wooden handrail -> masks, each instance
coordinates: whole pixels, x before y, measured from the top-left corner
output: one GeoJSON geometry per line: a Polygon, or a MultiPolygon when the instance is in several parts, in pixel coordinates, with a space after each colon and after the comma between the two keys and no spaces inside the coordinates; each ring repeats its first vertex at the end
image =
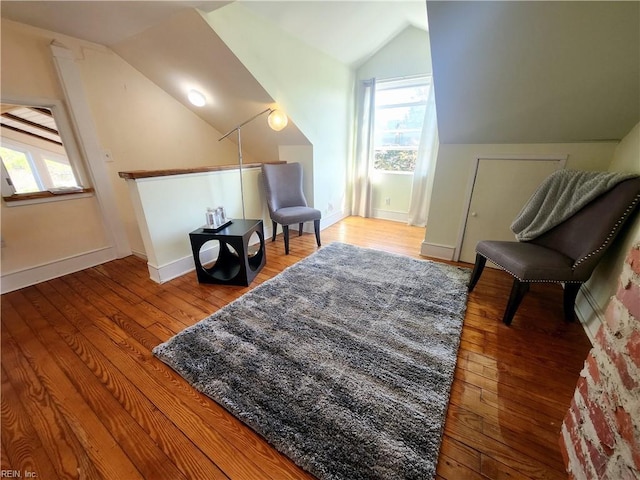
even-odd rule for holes
{"type": "MultiPolygon", "coordinates": [[[[240,165],[236,164],[230,165],[223,165],[196,167],[177,169],[151,170],[142,170],[118,172],[119,176],[124,179],[135,179],[165,176],[170,176],[197,173],[203,173],[238,169],[240,165]]],[[[254,168],[259,168],[263,163],[249,163],[243,165],[243,169],[254,168]]],[[[284,161],[276,161],[274,162],[263,162],[269,164],[284,164],[284,161]]]]}

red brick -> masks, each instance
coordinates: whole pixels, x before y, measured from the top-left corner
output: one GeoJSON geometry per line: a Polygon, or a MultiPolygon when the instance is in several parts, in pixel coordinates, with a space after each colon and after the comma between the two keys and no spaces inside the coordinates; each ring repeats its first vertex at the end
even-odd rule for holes
{"type": "Polygon", "coordinates": [[[632,390],[639,386],[637,382],[630,373],[627,363],[623,355],[621,355],[617,352],[613,352],[614,354],[613,360],[624,386],[628,390],[632,390]]]}
{"type": "Polygon", "coordinates": [[[580,390],[580,391],[588,410],[588,416],[595,429],[598,439],[607,452],[610,453],[615,444],[615,438],[614,433],[609,424],[606,413],[602,409],[589,395],[585,388],[580,390]]]}
{"type": "Polygon", "coordinates": [[[621,328],[621,309],[617,308],[614,302],[609,302],[605,312],[605,319],[608,326],[612,334],[616,334],[620,332],[621,328]]]}
{"type": "Polygon", "coordinates": [[[636,366],[636,367],[640,368],[640,332],[634,330],[629,337],[626,344],[626,349],[632,361],[636,366]]]}
{"type": "Polygon", "coordinates": [[[633,457],[636,468],[640,470],[640,443],[635,435],[633,421],[629,413],[623,407],[618,407],[615,412],[615,417],[618,431],[623,440],[628,444],[633,455],[633,457]]]}
{"type": "Polygon", "coordinates": [[[624,304],[631,314],[636,319],[640,319],[640,286],[637,284],[631,283],[624,286],[620,285],[616,295],[620,302],[624,304]]]}
{"type": "Polygon", "coordinates": [[[631,267],[634,272],[640,274],[640,249],[635,247],[629,252],[629,253],[626,259],[626,263],[630,264],[631,267]]]}
{"type": "Polygon", "coordinates": [[[588,356],[586,362],[587,369],[588,373],[595,384],[600,384],[600,375],[599,368],[595,359],[592,352],[588,356]]]}
{"type": "Polygon", "coordinates": [[[583,450],[582,449],[580,440],[583,436],[579,426],[578,427],[578,422],[574,416],[575,411],[571,410],[565,419],[565,424],[569,433],[570,440],[576,454],[577,459],[579,464],[584,466],[586,461],[583,450]]]}
{"type": "MultiPolygon", "coordinates": [[[[586,399],[589,395],[588,390],[589,392],[588,384],[585,377],[579,377],[579,378],[576,385],[576,389],[582,396],[582,397],[586,399]]],[[[577,404],[574,409],[578,409],[577,404]]]]}
{"type": "Polygon", "coordinates": [[[586,442],[587,448],[591,462],[596,472],[598,478],[602,477],[603,474],[606,468],[609,456],[600,450],[588,440],[586,442]]]}
{"type": "Polygon", "coordinates": [[[606,337],[605,330],[603,326],[599,327],[597,333],[596,332],[595,342],[603,348],[603,350],[605,349],[608,344],[607,338],[606,337]]]}
{"type": "MultiPolygon", "coordinates": [[[[566,445],[564,436],[562,432],[563,431],[561,431],[559,439],[559,444],[560,450],[566,470],[568,470],[568,467],[570,462],[567,445],[566,445]]],[[[570,446],[571,450],[574,450],[574,446],[572,445],[570,446]]]]}
{"type": "Polygon", "coordinates": [[[615,446],[615,436],[613,431],[608,422],[607,417],[604,413],[601,408],[593,403],[591,403],[589,410],[589,417],[595,429],[600,444],[607,454],[610,454],[615,446]]]}
{"type": "Polygon", "coordinates": [[[602,349],[613,363],[621,378],[624,386],[629,390],[636,388],[639,385],[629,372],[625,359],[614,347],[608,340],[603,328],[600,327],[596,335],[596,342],[599,343],[602,349]]]}

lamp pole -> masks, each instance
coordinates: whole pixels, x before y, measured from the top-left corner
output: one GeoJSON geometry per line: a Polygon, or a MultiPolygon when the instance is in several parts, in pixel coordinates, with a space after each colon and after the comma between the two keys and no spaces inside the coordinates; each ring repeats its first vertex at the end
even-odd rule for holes
{"type": "Polygon", "coordinates": [[[244,190],[243,187],[243,160],[241,144],[241,128],[237,127],[237,131],[238,147],[239,167],[240,181],[241,199],[243,220],[246,219],[245,212],[244,190]]]}
{"type": "Polygon", "coordinates": [[[242,171],[243,167],[243,161],[241,143],[241,128],[262,115],[269,112],[268,123],[271,128],[276,131],[280,131],[288,124],[287,116],[280,111],[272,108],[267,108],[241,123],[236,126],[218,139],[221,141],[235,131],[237,131],[238,141],[238,149],[241,195],[242,211],[243,219],[245,219],[245,208],[242,171]]]}
{"type": "Polygon", "coordinates": [[[239,170],[240,176],[240,181],[241,199],[243,220],[246,219],[245,208],[244,194],[243,183],[243,160],[241,142],[241,127],[242,127],[254,120],[260,116],[268,112],[270,113],[274,111],[273,109],[267,108],[245,121],[239,124],[232,129],[220,138],[219,137],[219,142],[220,141],[226,138],[235,131],[237,131],[238,145],[239,170]]]}

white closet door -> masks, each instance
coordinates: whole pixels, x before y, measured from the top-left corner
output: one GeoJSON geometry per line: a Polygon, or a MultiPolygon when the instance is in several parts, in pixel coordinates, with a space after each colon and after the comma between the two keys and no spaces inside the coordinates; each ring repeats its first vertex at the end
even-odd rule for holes
{"type": "Polygon", "coordinates": [[[475,245],[481,240],[516,240],[510,229],[510,225],[542,181],[553,172],[564,165],[564,159],[503,159],[480,158],[477,163],[477,169],[470,198],[468,211],[460,249],[460,261],[475,263],[475,245]]]}

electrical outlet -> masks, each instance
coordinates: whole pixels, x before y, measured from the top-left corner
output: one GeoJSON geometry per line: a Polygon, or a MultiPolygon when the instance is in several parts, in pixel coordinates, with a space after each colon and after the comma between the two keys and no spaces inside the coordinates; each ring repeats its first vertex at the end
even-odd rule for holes
{"type": "Polygon", "coordinates": [[[391,198],[389,197],[388,196],[385,200],[385,204],[386,206],[390,206],[391,204],[391,198]]]}
{"type": "Polygon", "coordinates": [[[102,151],[103,157],[105,162],[112,162],[114,161],[112,153],[109,149],[105,149],[102,151]]]}

